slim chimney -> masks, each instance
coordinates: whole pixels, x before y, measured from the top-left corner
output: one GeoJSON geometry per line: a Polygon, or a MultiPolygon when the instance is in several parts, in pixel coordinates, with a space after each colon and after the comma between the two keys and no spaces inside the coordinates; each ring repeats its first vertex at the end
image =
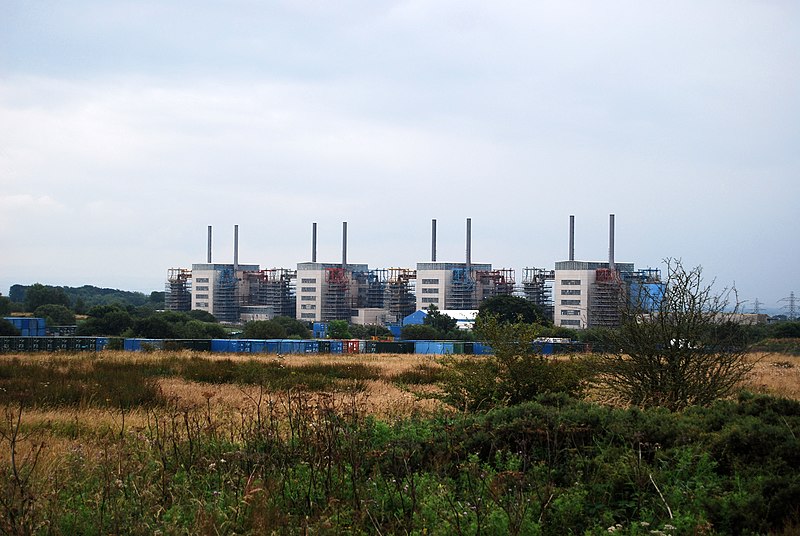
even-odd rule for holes
{"type": "Polygon", "coordinates": [[[610,271],[616,269],[614,255],[615,251],[615,246],[614,242],[615,238],[615,215],[610,213],[609,220],[609,260],[608,262],[610,271]]]}
{"type": "Polygon", "coordinates": [[[312,253],[311,262],[316,263],[317,261],[317,224],[315,221],[312,225],[312,253]]]}
{"type": "Polygon", "coordinates": [[[212,263],[212,227],[210,224],[208,227],[207,250],[207,263],[210,264],[212,263]]]}
{"type": "Polygon", "coordinates": [[[347,222],[343,222],[343,226],[342,249],[342,268],[346,268],[347,264],[347,222]]]}
{"type": "Polygon", "coordinates": [[[570,219],[569,242],[569,261],[575,261],[574,254],[574,250],[575,228],[575,215],[570,215],[570,219]]]}
{"type": "Polygon", "coordinates": [[[437,219],[432,219],[432,246],[431,261],[436,263],[436,253],[437,225],[437,219]]]}
{"type": "Polygon", "coordinates": [[[234,255],[233,259],[234,269],[234,273],[238,272],[239,265],[238,258],[238,231],[239,226],[235,224],[234,229],[234,255]]]}
{"type": "Polygon", "coordinates": [[[466,266],[468,272],[471,268],[471,218],[467,218],[466,221],[466,266]]]}

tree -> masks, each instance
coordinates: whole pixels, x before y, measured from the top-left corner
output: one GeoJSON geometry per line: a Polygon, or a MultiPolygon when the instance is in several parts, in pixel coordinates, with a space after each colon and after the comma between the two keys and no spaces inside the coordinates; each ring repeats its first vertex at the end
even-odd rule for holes
{"type": "Polygon", "coordinates": [[[445,394],[443,399],[456,408],[470,411],[489,409],[493,407],[518,404],[546,393],[564,393],[575,396],[581,393],[586,383],[587,372],[584,364],[576,360],[557,360],[535,353],[533,343],[543,328],[539,325],[521,322],[512,323],[503,321],[492,314],[477,317],[475,332],[492,347],[493,354],[480,359],[451,359],[445,363],[446,373],[442,388],[445,394]]]}
{"type": "Polygon", "coordinates": [[[306,322],[285,316],[275,316],[272,320],[285,328],[288,339],[289,338],[307,339],[311,338],[312,334],[306,322]]]}
{"type": "Polygon", "coordinates": [[[26,310],[33,313],[39,306],[50,304],[61,305],[65,307],[70,307],[70,299],[63,288],[44,285],[37,283],[27,288],[25,293],[24,302],[26,310]]]}
{"type": "Polygon", "coordinates": [[[121,306],[115,305],[93,306],[87,313],[89,317],[78,325],[76,334],[80,336],[121,336],[125,331],[133,326],[134,320],[128,311],[121,306]]]}
{"type": "Polygon", "coordinates": [[[499,320],[503,322],[515,323],[519,322],[530,323],[535,323],[545,325],[549,323],[532,302],[520,297],[509,295],[497,295],[486,300],[479,306],[479,315],[485,316],[488,314],[494,315],[499,320]]]}
{"type": "Polygon", "coordinates": [[[10,298],[0,295],[0,316],[7,315],[11,312],[12,308],[12,303],[10,298]]]}
{"type": "Polygon", "coordinates": [[[786,321],[784,322],[780,322],[773,325],[770,330],[772,338],[800,338],[800,322],[794,321],[786,321]]]}
{"type": "Polygon", "coordinates": [[[602,355],[599,364],[600,379],[603,385],[630,403],[643,407],[660,406],[677,411],[692,405],[706,405],[733,392],[752,370],[753,364],[746,359],[746,340],[744,332],[734,319],[739,309],[735,288],[727,288],[718,293],[713,293],[712,284],[704,283],[701,267],[685,270],[680,260],[667,259],[667,277],[659,295],[632,296],[621,305],[621,327],[610,334],[609,343],[611,351],[602,355]]]}
{"type": "Polygon", "coordinates": [[[352,335],[349,330],[349,325],[347,321],[343,320],[333,320],[328,323],[327,333],[328,331],[328,337],[332,339],[351,339],[352,335]]]}
{"type": "Polygon", "coordinates": [[[207,311],[199,309],[196,309],[185,312],[188,316],[195,320],[198,320],[202,322],[217,323],[217,319],[212,314],[207,311]]]}
{"type": "Polygon", "coordinates": [[[34,315],[45,319],[46,324],[50,326],[70,326],[75,325],[76,321],[75,314],[68,308],[62,305],[48,304],[39,307],[34,311],[34,315]]]}
{"type": "Polygon", "coordinates": [[[349,330],[353,338],[362,339],[369,339],[372,337],[391,337],[392,335],[391,331],[384,326],[376,325],[362,325],[354,324],[349,326],[349,330]]]}
{"type": "Polygon", "coordinates": [[[12,323],[4,319],[0,318],[0,336],[19,336],[20,332],[12,323]]]}
{"type": "Polygon", "coordinates": [[[430,326],[437,330],[441,334],[446,334],[455,329],[457,325],[457,321],[448,315],[441,312],[436,305],[431,304],[427,310],[427,315],[423,321],[424,325],[430,326]]]}
{"type": "Polygon", "coordinates": [[[279,323],[272,320],[267,320],[263,321],[251,321],[246,323],[242,331],[242,337],[248,339],[281,339],[286,338],[287,333],[284,327],[279,323]]]}
{"type": "Polygon", "coordinates": [[[135,321],[131,331],[131,336],[156,339],[172,339],[181,337],[180,330],[175,323],[170,321],[166,316],[160,314],[135,321]]]}
{"type": "Polygon", "coordinates": [[[439,332],[431,326],[423,324],[412,324],[404,326],[401,331],[401,338],[407,340],[436,340],[439,336],[439,332]]]}

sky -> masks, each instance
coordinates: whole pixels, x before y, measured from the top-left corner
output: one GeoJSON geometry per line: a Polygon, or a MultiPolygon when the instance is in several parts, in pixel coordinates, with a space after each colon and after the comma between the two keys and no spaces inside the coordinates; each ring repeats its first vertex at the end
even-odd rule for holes
{"type": "Polygon", "coordinates": [[[569,215],[576,217],[575,256],[582,260],[608,259],[608,214],[616,214],[616,261],[663,269],[667,257],[701,268],[716,289],[735,285],[746,310],[783,307],[790,292],[799,292],[800,164],[800,3],[794,1],[495,1],[451,0],[232,1],[0,0],[0,293],[14,284],[91,285],[147,292],[163,289],[168,269],[206,262],[207,225],[214,226],[213,261],[233,262],[233,225],[239,224],[239,261],[288,269],[311,259],[311,223],[318,222],[318,261],[340,262],[342,222],[348,221],[348,261],[376,268],[409,267],[430,260],[431,219],[438,219],[438,261],[464,262],[466,218],[472,221],[472,260],[515,270],[519,282],[525,267],[549,268],[568,257],[569,215]]]}

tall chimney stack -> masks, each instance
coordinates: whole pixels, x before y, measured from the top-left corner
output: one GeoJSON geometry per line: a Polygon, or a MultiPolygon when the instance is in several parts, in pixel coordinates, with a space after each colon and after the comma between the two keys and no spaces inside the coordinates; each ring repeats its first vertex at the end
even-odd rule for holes
{"type": "Polygon", "coordinates": [[[238,260],[238,236],[239,226],[235,224],[234,229],[234,255],[233,259],[234,269],[234,273],[238,272],[239,263],[238,260]]]}
{"type": "Polygon", "coordinates": [[[312,251],[311,262],[316,263],[317,261],[317,224],[315,221],[312,225],[312,251]]]}
{"type": "Polygon", "coordinates": [[[608,262],[610,270],[616,270],[614,257],[615,251],[615,215],[610,213],[609,220],[609,260],[608,262]]]}
{"type": "Polygon", "coordinates": [[[466,221],[466,266],[468,273],[471,268],[471,218],[467,218],[466,221]]]}
{"type": "Polygon", "coordinates": [[[574,250],[575,228],[575,216],[570,214],[569,244],[569,261],[575,261],[574,254],[574,250]]]}
{"type": "Polygon", "coordinates": [[[347,264],[347,222],[343,222],[343,226],[342,249],[342,268],[346,268],[347,264]]]}
{"type": "Polygon", "coordinates": [[[431,261],[436,263],[436,254],[437,246],[436,242],[437,238],[437,220],[432,218],[432,246],[431,261]]]}
{"type": "Polygon", "coordinates": [[[207,263],[210,264],[212,263],[212,227],[210,224],[208,227],[207,250],[207,263]]]}

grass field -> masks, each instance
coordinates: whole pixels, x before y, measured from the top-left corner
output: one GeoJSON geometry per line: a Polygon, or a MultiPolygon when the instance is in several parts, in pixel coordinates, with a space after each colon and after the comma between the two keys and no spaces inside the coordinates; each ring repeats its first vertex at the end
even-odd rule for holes
{"type": "MultiPolygon", "coordinates": [[[[706,448],[729,452],[717,429],[695,441],[712,441],[705,448],[682,444],[681,420],[653,411],[645,433],[625,416],[592,404],[565,410],[565,423],[559,424],[560,411],[534,408],[534,425],[510,411],[507,423],[481,424],[473,415],[460,414],[436,398],[443,368],[439,357],[415,355],[229,355],[158,351],[146,353],[54,354],[0,355],[0,439],[5,481],[0,487],[0,533],[203,533],[207,534],[266,533],[520,533],[556,534],[565,527],[583,526],[596,535],[627,515],[624,534],[650,534],[631,520],[710,534],[710,525],[741,510],[757,517],[758,507],[747,503],[741,490],[749,482],[739,472],[729,476],[703,457],[706,448]],[[503,447],[502,434],[521,426],[526,432],[503,447]],[[587,437],[585,420],[612,419],[587,437]],[[726,500],[710,509],[704,496],[712,490],[726,500]],[[520,451],[519,438],[532,438],[538,450],[520,451]],[[606,505],[592,522],[592,500],[606,505]],[[684,516],[666,517],[665,501],[684,516]],[[680,443],[648,450],[672,436],[680,443]],[[580,482],[560,477],[581,471],[580,482]],[[547,464],[565,463],[578,452],[582,455],[561,468],[547,464]],[[656,493],[651,478],[666,489],[656,493]],[[471,504],[463,513],[456,504],[471,504]],[[658,440],[641,439],[654,432],[658,440]]],[[[755,366],[744,390],[800,401],[800,357],[782,354],[751,354],[755,366]]],[[[795,419],[791,411],[764,432],[749,420],[731,425],[733,445],[747,456],[773,450],[771,435],[796,444],[795,419]]],[[[755,475],[753,487],[793,476],[777,464],[773,476],[755,475]]],[[[787,522],[781,517],[763,526],[778,527],[787,522]]],[[[793,490],[794,480],[774,485],[793,490]]],[[[718,423],[722,417],[710,413],[709,422],[718,423]]]]}

